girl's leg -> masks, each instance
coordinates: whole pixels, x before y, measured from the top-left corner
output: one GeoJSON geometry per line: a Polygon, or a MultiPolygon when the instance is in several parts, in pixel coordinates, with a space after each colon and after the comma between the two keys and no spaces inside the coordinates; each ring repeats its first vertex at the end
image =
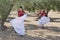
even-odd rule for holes
{"type": "Polygon", "coordinates": [[[44,24],[42,24],[42,29],[44,29],[44,24]]]}

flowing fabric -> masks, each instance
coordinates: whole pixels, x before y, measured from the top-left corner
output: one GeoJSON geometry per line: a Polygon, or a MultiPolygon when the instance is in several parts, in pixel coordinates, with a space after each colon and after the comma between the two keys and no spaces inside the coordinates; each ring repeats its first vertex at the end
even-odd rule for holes
{"type": "Polygon", "coordinates": [[[42,16],[44,17],[40,17],[42,18],[38,20],[39,25],[41,25],[46,24],[50,22],[50,18],[48,17],[42,16]]]}
{"type": "Polygon", "coordinates": [[[16,32],[20,35],[25,35],[25,31],[24,22],[25,18],[26,20],[27,14],[22,15],[24,16],[18,17],[16,18],[11,20],[10,23],[13,27],[16,32]]]}

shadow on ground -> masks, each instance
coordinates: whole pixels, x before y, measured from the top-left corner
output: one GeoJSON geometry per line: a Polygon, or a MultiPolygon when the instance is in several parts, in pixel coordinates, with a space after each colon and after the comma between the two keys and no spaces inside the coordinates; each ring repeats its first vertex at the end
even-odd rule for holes
{"type": "MultiPolygon", "coordinates": [[[[38,35],[38,37],[36,36],[32,36],[28,34],[27,34],[23,37],[22,37],[16,33],[11,29],[9,29],[2,31],[0,29],[0,40],[60,40],[60,36],[47,35],[45,36],[47,37],[42,37],[41,38],[42,34],[38,35]],[[41,36],[40,37],[40,35],[41,35],[41,36]]],[[[49,27],[45,27],[48,28],[48,30],[54,30],[55,32],[54,27],[52,27],[49,29],[49,27]],[[52,28],[53,29],[51,29],[51,28],[52,28]]],[[[36,25],[30,25],[30,28],[32,26],[36,27],[36,25]]],[[[57,30],[58,28],[55,27],[57,30]]],[[[37,26],[37,28],[38,28],[38,27],[37,26]]],[[[35,29],[36,29],[36,28],[35,27],[35,29]]],[[[31,30],[32,30],[32,29],[31,28],[31,30]]],[[[40,31],[40,33],[41,33],[41,32],[40,31]]]]}
{"type": "Polygon", "coordinates": [[[15,18],[16,17],[8,17],[6,20],[6,22],[11,22],[9,21],[15,18]]]}
{"type": "Polygon", "coordinates": [[[31,22],[28,20],[23,20],[26,22],[31,22]]]}
{"type": "Polygon", "coordinates": [[[46,25],[45,29],[48,30],[58,32],[60,32],[60,27],[52,26],[47,27],[46,25]]]}
{"type": "Polygon", "coordinates": [[[29,15],[31,14],[26,15],[29,17],[37,17],[37,15],[31,15],[33,14],[29,15]]]}
{"type": "Polygon", "coordinates": [[[60,40],[60,36],[57,36],[47,35],[46,39],[51,40],[60,40]]]}
{"type": "MultiPolygon", "coordinates": [[[[42,29],[42,28],[37,25],[30,24],[26,24],[25,28],[26,26],[26,30],[31,30],[42,29]]],[[[45,28],[43,29],[48,30],[58,32],[60,32],[60,27],[52,26],[45,26],[45,28]]]]}
{"type": "Polygon", "coordinates": [[[38,37],[35,36],[35,37],[28,35],[27,34],[23,37],[22,37],[13,31],[9,30],[4,30],[6,31],[0,31],[0,40],[46,40],[44,38],[38,37]]]}
{"type": "Polygon", "coordinates": [[[51,22],[60,22],[60,18],[51,18],[51,22]]]}
{"type": "Polygon", "coordinates": [[[25,24],[26,30],[32,30],[39,29],[39,26],[37,25],[29,24],[25,24]]]}

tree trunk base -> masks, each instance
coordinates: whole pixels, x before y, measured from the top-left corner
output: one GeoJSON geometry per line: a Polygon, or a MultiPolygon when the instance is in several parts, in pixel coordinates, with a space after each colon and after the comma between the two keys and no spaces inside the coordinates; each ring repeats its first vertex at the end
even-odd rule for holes
{"type": "Polygon", "coordinates": [[[3,31],[7,29],[8,28],[4,25],[3,24],[0,28],[0,30],[2,30],[3,31]]]}

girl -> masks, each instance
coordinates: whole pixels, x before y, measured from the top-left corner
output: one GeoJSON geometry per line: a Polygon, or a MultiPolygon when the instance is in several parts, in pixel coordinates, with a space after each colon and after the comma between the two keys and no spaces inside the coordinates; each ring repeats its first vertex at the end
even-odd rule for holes
{"type": "Polygon", "coordinates": [[[13,27],[15,31],[15,33],[18,33],[22,38],[25,34],[24,20],[26,19],[27,15],[23,10],[24,9],[20,6],[19,10],[18,11],[18,17],[14,19],[11,20],[10,23],[13,27]]]}
{"type": "Polygon", "coordinates": [[[49,16],[48,18],[46,11],[45,13],[45,10],[43,10],[39,12],[39,21],[38,19],[39,25],[41,25],[42,28],[44,28],[44,24],[48,23],[50,20],[49,16]]]}

